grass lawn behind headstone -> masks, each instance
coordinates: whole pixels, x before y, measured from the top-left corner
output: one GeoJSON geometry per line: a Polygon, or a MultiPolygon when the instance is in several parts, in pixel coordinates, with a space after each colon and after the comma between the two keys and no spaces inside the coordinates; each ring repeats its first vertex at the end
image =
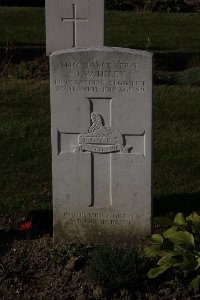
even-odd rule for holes
{"type": "Polygon", "coordinates": [[[0,46],[6,46],[10,47],[12,46],[16,47],[29,46],[45,46],[45,13],[44,8],[40,8],[10,7],[0,7],[0,46]]]}
{"type": "MultiPolygon", "coordinates": [[[[105,45],[108,46],[123,47],[145,49],[147,48],[154,51],[161,50],[168,51],[191,52],[200,52],[200,19],[198,14],[192,13],[188,14],[184,13],[155,13],[108,11],[105,12],[105,45]]],[[[41,46],[45,47],[45,15],[44,8],[4,7],[0,7],[0,47],[11,46],[12,45],[17,47],[28,46],[41,46]]]]}
{"type": "Polygon", "coordinates": [[[196,52],[200,51],[200,19],[198,14],[168,13],[144,13],[140,12],[136,13],[130,12],[112,12],[106,12],[106,17],[105,30],[106,28],[105,37],[106,45],[111,46],[134,48],[151,49],[154,51],[161,50],[183,52],[196,52]]]}

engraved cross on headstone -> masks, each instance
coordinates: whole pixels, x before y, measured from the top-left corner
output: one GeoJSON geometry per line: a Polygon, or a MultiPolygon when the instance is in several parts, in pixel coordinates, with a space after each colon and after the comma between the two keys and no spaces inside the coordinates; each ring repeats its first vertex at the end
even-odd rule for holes
{"type": "MultiPolygon", "coordinates": [[[[81,153],[86,154],[90,154],[91,162],[91,197],[88,201],[88,207],[110,207],[114,204],[114,200],[112,196],[112,186],[113,182],[112,175],[112,167],[114,160],[115,155],[120,155],[141,154],[145,155],[144,150],[144,142],[145,132],[133,133],[121,132],[124,142],[124,151],[111,151],[107,153],[101,152],[97,153],[94,151],[85,151],[81,153]]],[[[97,112],[103,117],[105,124],[108,128],[112,128],[118,124],[113,124],[112,115],[112,104],[115,99],[111,98],[88,98],[90,105],[90,117],[93,112],[97,112]]],[[[58,154],[68,152],[76,154],[77,152],[81,152],[79,142],[80,136],[84,136],[84,132],[58,132],[58,154]]]]}
{"type": "Polygon", "coordinates": [[[77,15],[77,4],[72,4],[73,12],[73,17],[71,18],[62,17],[61,20],[64,22],[72,22],[73,24],[73,42],[72,47],[77,47],[77,22],[86,22],[89,20],[86,18],[78,18],[77,15]]]}
{"type": "Polygon", "coordinates": [[[45,0],[46,31],[46,52],[48,56],[53,52],[71,48],[78,47],[82,48],[104,46],[104,0],[45,0]]]}

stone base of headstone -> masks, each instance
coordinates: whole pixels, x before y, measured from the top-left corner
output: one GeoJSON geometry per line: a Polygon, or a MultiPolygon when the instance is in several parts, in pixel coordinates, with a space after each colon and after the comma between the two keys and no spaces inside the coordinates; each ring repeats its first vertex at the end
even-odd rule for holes
{"type": "MultiPolygon", "coordinates": [[[[101,244],[99,243],[116,245],[123,244],[134,244],[136,239],[140,236],[147,236],[151,234],[151,224],[150,217],[140,219],[136,219],[128,213],[121,213],[117,214],[116,211],[105,214],[106,213],[96,212],[97,213],[85,212],[79,213],[82,217],[78,217],[78,213],[72,213],[68,212],[68,221],[65,220],[64,222],[57,220],[59,218],[59,214],[57,212],[57,217],[54,223],[54,242],[56,243],[75,242],[87,244],[101,244]]],[[[60,214],[60,217],[63,218],[63,214],[60,214]]]]}

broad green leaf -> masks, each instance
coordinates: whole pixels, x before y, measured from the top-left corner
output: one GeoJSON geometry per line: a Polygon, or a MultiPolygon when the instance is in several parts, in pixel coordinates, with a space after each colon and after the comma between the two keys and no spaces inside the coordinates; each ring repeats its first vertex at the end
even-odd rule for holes
{"type": "Polygon", "coordinates": [[[192,290],[197,290],[199,288],[200,280],[200,275],[197,275],[190,283],[189,288],[190,292],[192,290]]]}
{"type": "Polygon", "coordinates": [[[186,218],[187,221],[190,221],[200,223],[200,216],[195,212],[194,212],[187,217],[186,218]]]}
{"type": "Polygon", "coordinates": [[[182,213],[178,213],[175,217],[174,219],[174,223],[179,225],[183,225],[183,226],[187,225],[185,217],[182,213]]]}
{"type": "Polygon", "coordinates": [[[195,270],[199,268],[200,266],[200,258],[198,258],[196,259],[197,265],[196,267],[195,270]]]}
{"type": "Polygon", "coordinates": [[[151,242],[152,241],[156,243],[161,244],[163,243],[163,237],[159,234],[153,234],[151,238],[151,242]]]}
{"type": "Polygon", "coordinates": [[[174,250],[178,253],[183,253],[187,250],[186,249],[185,245],[177,244],[175,245],[174,246],[174,250]]]}
{"type": "Polygon", "coordinates": [[[173,226],[171,227],[163,233],[163,236],[166,238],[168,238],[168,235],[169,237],[172,233],[177,232],[177,227],[175,226],[173,226]]]}
{"type": "Polygon", "coordinates": [[[173,266],[171,267],[179,266],[183,263],[183,259],[181,255],[174,255],[171,253],[163,257],[159,260],[157,264],[160,266],[173,266]]]}
{"type": "Polygon", "coordinates": [[[158,245],[151,245],[153,246],[146,247],[144,250],[145,255],[149,257],[153,257],[161,254],[163,252],[160,250],[160,246],[158,245]]]}
{"type": "Polygon", "coordinates": [[[171,241],[176,245],[177,244],[190,246],[194,246],[194,238],[192,234],[186,231],[175,231],[167,234],[167,238],[171,241]]]}
{"type": "Polygon", "coordinates": [[[185,253],[183,256],[184,259],[182,265],[180,266],[182,270],[186,271],[187,272],[195,270],[197,266],[197,262],[194,255],[190,253],[185,253]]]}
{"type": "Polygon", "coordinates": [[[165,238],[164,239],[162,246],[162,250],[169,251],[173,251],[174,249],[174,245],[169,239],[165,238]]]}
{"type": "Polygon", "coordinates": [[[155,217],[154,220],[155,224],[162,226],[172,226],[173,222],[173,220],[168,217],[164,216],[159,216],[161,217],[155,217]]]}
{"type": "Polygon", "coordinates": [[[192,221],[188,221],[188,223],[191,229],[190,228],[190,232],[194,235],[196,242],[198,242],[199,245],[200,242],[200,233],[199,235],[200,231],[200,223],[198,222],[192,221]]]}
{"type": "Polygon", "coordinates": [[[150,269],[148,273],[148,277],[151,278],[155,278],[162,274],[163,273],[168,269],[169,269],[169,266],[158,266],[160,267],[152,268],[150,269]]]}

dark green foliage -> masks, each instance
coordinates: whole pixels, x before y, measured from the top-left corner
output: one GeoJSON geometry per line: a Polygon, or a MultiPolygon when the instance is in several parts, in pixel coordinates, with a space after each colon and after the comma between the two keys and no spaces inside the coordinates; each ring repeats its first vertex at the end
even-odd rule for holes
{"type": "Polygon", "coordinates": [[[193,7],[185,2],[184,0],[145,0],[145,2],[144,9],[150,11],[156,11],[173,12],[189,12],[193,11],[193,7]]]}
{"type": "Polygon", "coordinates": [[[109,10],[125,10],[129,11],[142,9],[143,5],[143,1],[139,0],[106,0],[105,3],[105,8],[109,10]]]}
{"type": "Polygon", "coordinates": [[[132,248],[128,248],[120,249],[109,246],[99,246],[92,251],[91,256],[87,270],[87,275],[91,281],[97,283],[102,287],[113,291],[117,289],[124,288],[128,289],[133,288],[138,286],[145,273],[144,268],[144,263],[138,254],[136,250],[132,248]]]}
{"type": "Polygon", "coordinates": [[[200,86],[200,67],[196,67],[194,68],[188,69],[176,75],[176,82],[179,84],[193,86],[200,86]]]}
{"type": "MultiPolygon", "coordinates": [[[[151,238],[152,245],[145,248],[145,254],[150,257],[159,257],[157,263],[157,267],[151,268],[148,273],[148,278],[155,278],[162,274],[166,271],[173,268],[178,269],[184,273],[184,275],[192,275],[193,279],[189,285],[189,290],[198,289],[200,284],[200,275],[199,271],[200,263],[200,217],[197,213],[193,213],[186,218],[182,213],[178,213],[173,220],[165,220],[167,225],[171,223],[171,227],[168,228],[162,235],[158,234],[153,234],[151,238]]],[[[156,222],[164,221],[160,217],[156,222]]]]}
{"type": "Polygon", "coordinates": [[[105,5],[106,9],[111,10],[119,9],[120,5],[122,1],[123,0],[106,0],[105,3],[105,5]]]}
{"type": "Polygon", "coordinates": [[[116,10],[138,10],[155,11],[176,12],[192,12],[195,8],[197,5],[188,4],[186,1],[182,0],[106,0],[106,7],[107,9],[116,10]]]}
{"type": "Polygon", "coordinates": [[[44,7],[45,5],[45,0],[0,0],[0,6],[16,6],[21,7],[19,6],[30,7],[44,7]]]}
{"type": "Polygon", "coordinates": [[[145,0],[144,3],[144,10],[149,11],[154,11],[154,10],[156,6],[160,1],[158,0],[145,0]]]}

